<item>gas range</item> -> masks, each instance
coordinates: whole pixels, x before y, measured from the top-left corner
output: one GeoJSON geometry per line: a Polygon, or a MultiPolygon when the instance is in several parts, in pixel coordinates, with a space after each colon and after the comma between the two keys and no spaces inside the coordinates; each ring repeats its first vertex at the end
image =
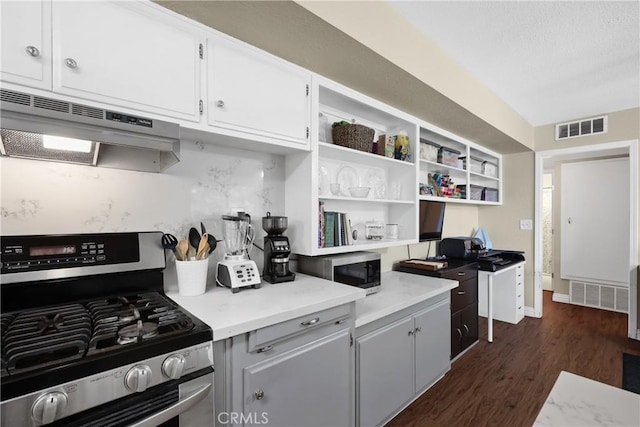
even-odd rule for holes
{"type": "MultiPolygon", "coordinates": [[[[0,263],[2,299],[1,332],[1,364],[2,424],[19,422],[23,425],[40,425],[52,423],[68,425],[130,425],[143,420],[151,426],[167,422],[174,426],[184,417],[178,416],[189,405],[183,404],[182,388],[198,392],[201,399],[212,394],[212,333],[210,328],[164,295],[162,273],[165,266],[164,251],[160,245],[162,233],[110,233],[55,236],[10,236],[0,238],[2,258],[0,263]],[[112,413],[116,406],[130,415],[115,421],[105,414],[112,413]]],[[[209,396],[209,411],[213,417],[213,400],[209,396]]]]}

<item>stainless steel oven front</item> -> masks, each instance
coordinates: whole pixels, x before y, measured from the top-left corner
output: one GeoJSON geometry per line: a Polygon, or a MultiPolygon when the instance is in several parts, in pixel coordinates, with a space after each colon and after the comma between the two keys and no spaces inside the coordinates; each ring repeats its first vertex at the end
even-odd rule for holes
{"type": "Polygon", "coordinates": [[[214,378],[211,357],[211,343],[205,343],[122,366],[10,399],[2,402],[2,425],[38,426],[43,425],[72,427],[89,426],[95,427],[112,426],[149,427],[153,426],[174,427],[198,427],[206,425],[212,426],[214,422],[214,378]]]}

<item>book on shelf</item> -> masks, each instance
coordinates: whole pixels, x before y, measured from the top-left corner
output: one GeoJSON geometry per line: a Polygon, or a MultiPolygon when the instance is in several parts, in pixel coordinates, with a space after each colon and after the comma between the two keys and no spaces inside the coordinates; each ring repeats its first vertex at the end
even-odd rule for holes
{"type": "Polygon", "coordinates": [[[320,221],[319,230],[321,235],[319,238],[320,247],[330,247],[351,245],[353,244],[351,223],[348,214],[342,212],[328,211],[324,211],[321,205],[321,214],[323,218],[320,221]]]}
{"type": "Polygon", "coordinates": [[[325,247],[333,247],[338,245],[335,239],[336,235],[337,212],[327,211],[323,214],[325,215],[324,226],[324,235],[325,247]]]}
{"type": "Polygon", "coordinates": [[[324,233],[325,225],[325,220],[324,201],[319,201],[319,212],[318,219],[319,217],[318,223],[319,221],[318,228],[318,248],[325,248],[325,231],[324,233]]]}

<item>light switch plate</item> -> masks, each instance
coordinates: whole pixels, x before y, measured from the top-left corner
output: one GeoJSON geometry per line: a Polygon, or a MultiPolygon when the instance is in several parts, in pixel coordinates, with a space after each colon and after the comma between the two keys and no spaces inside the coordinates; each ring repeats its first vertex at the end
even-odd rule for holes
{"type": "Polygon", "coordinates": [[[520,220],[520,230],[532,230],[532,220],[520,220]]]}

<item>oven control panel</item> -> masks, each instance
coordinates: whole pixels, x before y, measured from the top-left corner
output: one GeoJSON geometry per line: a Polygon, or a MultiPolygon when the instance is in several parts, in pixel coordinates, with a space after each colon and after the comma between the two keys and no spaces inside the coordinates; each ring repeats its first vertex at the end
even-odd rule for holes
{"type": "Polygon", "coordinates": [[[50,270],[91,265],[101,265],[121,263],[138,262],[140,258],[139,252],[138,233],[115,233],[113,234],[85,234],[58,236],[53,235],[45,236],[12,236],[0,237],[0,265],[2,274],[8,273],[29,271],[50,270]]]}

